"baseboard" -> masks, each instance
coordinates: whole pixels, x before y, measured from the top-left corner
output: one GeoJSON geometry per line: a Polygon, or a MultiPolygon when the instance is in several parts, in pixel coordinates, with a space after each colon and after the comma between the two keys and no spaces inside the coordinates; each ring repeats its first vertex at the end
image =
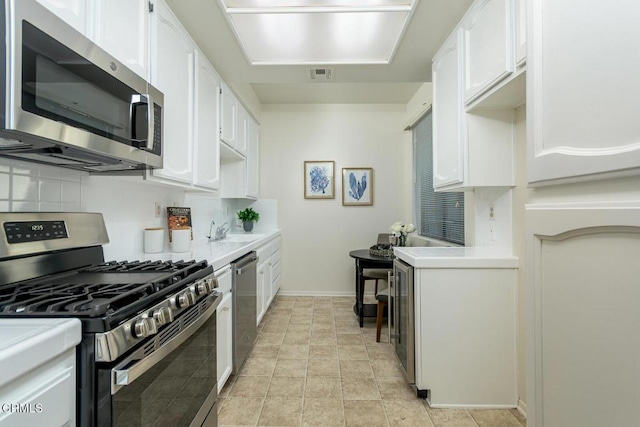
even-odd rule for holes
{"type": "Polygon", "coordinates": [[[278,296],[300,296],[315,297],[313,296],[322,297],[351,297],[355,299],[355,293],[353,292],[345,291],[341,292],[337,291],[283,291],[281,288],[278,292],[278,296]]]}
{"type": "Polygon", "coordinates": [[[527,416],[527,408],[526,403],[519,399],[518,404],[519,405],[515,408],[526,418],[527,416]]]}
{"type": "Polygon", "coordinates": [[[498,404],[448,404],[444,403],[438,404],[432,404],[430,398],[426,398],[427,402],[431,408],[438,409],[514,409],[513,405],[505,404],[504,405],[498,404]]]}

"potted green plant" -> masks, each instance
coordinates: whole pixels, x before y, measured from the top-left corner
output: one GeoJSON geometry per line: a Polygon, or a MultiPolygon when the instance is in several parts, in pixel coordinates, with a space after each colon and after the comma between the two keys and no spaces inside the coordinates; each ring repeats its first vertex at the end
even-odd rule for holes
{"type": "Polygon", "coordinates": [[[250,207],[237,212],[239,213],[237,215],[239,220],[243,221],[243,229],[247,232],[251,232],[253,228],[253,223],[258,221],[260,216],[258,212],[255,211],[250,207]]]}

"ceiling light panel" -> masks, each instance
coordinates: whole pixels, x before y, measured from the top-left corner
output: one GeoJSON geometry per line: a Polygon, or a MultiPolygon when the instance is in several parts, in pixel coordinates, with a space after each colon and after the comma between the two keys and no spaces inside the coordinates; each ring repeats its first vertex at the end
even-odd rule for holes
{"type": "Polygon", "coordinates": [[[391,61],[418,0],[219,0],[242,48],[250,63],[267,65],[292,64],[386,64],[391,61]]]}
{"type": "Polygon", "coordinates": [[[415,0],[221,0],[225,8],[239,8],[243,9],[250,8],[279,8],[328,7],[355,7],[359,8],[399,6],[404,6],[411,7],[415,2],[415,0]]]}
{"type": "Polygon", "coordinates": [[[384,13],[371,12],[361,13],[267,14],[243,14],[230,16],[247,55],[254,64],[335,63],[388,63],[391,57],[409,14],[404,12],[384,13]]]}

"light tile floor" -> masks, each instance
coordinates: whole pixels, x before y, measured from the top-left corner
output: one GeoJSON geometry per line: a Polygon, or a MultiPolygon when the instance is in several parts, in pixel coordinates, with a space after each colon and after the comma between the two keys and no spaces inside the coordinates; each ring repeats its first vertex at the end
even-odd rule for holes
{"type": "Polygon", "coordinates": [[[521,427],[526,425],[524,418],[515,410],[490,410],[434,409],[428,407],[425,400],[417,398],[405,380],[392,348],[388,343],[387,329],[383,328],[381,343],[375,343],[375,319],[367,319],[363,328],[359,328],[357,319],[352,310],[354,298],[340,297],[279,297],[275,299],[261,323],[255,346],[238,375],[229,379],[219,397],[219,426],[350,426],[501,427],[521,427]]]}

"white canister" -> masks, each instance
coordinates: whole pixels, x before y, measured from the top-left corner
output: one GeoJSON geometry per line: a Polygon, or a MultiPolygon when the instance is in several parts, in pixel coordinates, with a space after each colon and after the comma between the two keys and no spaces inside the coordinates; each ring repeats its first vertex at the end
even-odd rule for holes
{"type": "Polygon", "coordinates": [[[164,228],[146,228],[144,231],[144,253],[156,253],[163,252],[164,246],[164,228]]]}
{"type": "Polygon", "coordinates": [[[171,230],[171,248],[173,252],[188,252],[191,247],[191,227],[178,227],[171,230]]]}

